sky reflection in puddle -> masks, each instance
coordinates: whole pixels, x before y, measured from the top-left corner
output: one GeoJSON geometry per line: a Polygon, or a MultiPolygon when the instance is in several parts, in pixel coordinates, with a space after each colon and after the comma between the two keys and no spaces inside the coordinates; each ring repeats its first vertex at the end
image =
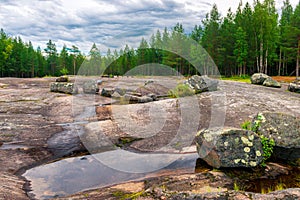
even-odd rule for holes
{"type": "Polygon", "coordinates": [[[198,157],[198,153],[183,154],[179,155],[169,154],[154,154],[150,155],[147,163],[144,155],[143,159],[141,156],[131,157],[123,151],[117,151],[119,150],[109,152],[81,157],[69,158],[52,163],[39,166],[26,171],[23,175],[26,179],[30,181],[32,190],[29,195],[38,199],[44,199],[73,194],[77,192],[98,187],[102,187],[120,183],[131,180],[141,179],[147,177],[159,176],[160,173],[172,173],[175,169],[177,174],[180,169],[186,173],[188,172],[193,173],[195,169],[196,161],[198,157]],[[164,160],[166,164],[171,159],[176,160],[164,168],[151,172],[150,169],[156,166],[162,166],[161,161],[158,162],[154,160],[164,160]],[[144,168],[146,169],[145,173],[141,173],[137,170],[144,168]],[[114,162],[111,162],[113,157],[115,157],[114,162]],[[99,162],[99,158],[105,162],[99,162]],[[129,158],[126,164],[126,157],[129,158]],[[106,155],[108,159],[103,159],[106,155]],[[140,162],[136,161],[140,158],[140,162]],[[134,165],[138,163],[138,167],[134,165]],[[158,157],[161,159],[154,159],[158,157]],[[147,169],[150,165],[149,171],[147,169]]]}

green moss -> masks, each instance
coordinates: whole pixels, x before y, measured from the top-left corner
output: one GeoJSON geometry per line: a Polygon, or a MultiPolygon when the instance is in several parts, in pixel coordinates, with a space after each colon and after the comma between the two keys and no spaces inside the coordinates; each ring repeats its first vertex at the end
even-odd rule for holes
{"type": "Polygon", "coordinates": [[[145,191],[144,190],[134,193],[126,193],[121,191],[117,191],[112,193],[113,196],[120,200],[132,199],[133,200],[145,195],[145,191]]]}
{"type": "Polygon", "coordinates": [[[263,149],[263,158],[264,156],[261,166],[266,166],[265,162],[270,158],[273,152],[273,149],[275,145],[275,141],[272,139],[270,139],[264,136],[260,136],[263,149]]]}
{"type": "Polygon", "coordinates": [[[241,124],[241,128],[245,130],[251,130],[251,122],[248,120],[246,121],[241,124]]]}

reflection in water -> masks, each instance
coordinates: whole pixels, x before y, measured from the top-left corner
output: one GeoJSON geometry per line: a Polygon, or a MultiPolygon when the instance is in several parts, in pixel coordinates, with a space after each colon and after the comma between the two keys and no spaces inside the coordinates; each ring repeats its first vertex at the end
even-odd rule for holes
{"type": "MultiPolygon", "coordinates": [[[[180,158],[179,158],[171,164],[164,168],[150,173],[130,173],[113,169],[100,162],[91,155],[82,157],[69,158],[52,163],[33,168],[27,171],[23,176],[31,182],[31,187],[32,191],[28,194],[38,199],[44,199],[71,194],[88,189],[116,184],[131,180],[141,179],[146,177],[157,176],[161,174],[172,174],[175,168],[178,175],[178,170],[182,170],[183,173],[193,173],[195,169],[196,160],[198,157],[198,153],[192,153],[190,154],[182,154],[180,158]]],[[[147,168],[149,163],[141,161],[139,167],[143,166],[147,168]]],[[[165,154],[166,159],[167,158],[175,154],[165,154]]],[[[125,166],[125,163],[121,164],[125,166]]],[[[150,161],[151,163],[151,156],[150,161]]]]}

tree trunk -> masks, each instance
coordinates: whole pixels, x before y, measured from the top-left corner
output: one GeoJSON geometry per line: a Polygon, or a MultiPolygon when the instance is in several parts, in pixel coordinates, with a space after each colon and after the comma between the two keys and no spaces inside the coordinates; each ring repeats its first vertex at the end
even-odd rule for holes
{"type": "Polygon", "coordinates": [[[281,63],[282,65],[281,61],[282,63],[281,57],[282,59],[282,50],[280,46],[279,62],[278,69],[278,76],[281,76],[281,63]]]}
{"type": "Polygon", "coordinates": [[[260,61],[259,66],[261,74],[263,71],[263,43],[261,40],[260,45],[260,61]]]}
{"type": "Polygon", "coordinates": [[[268,49],[266,50],[265,61],[265,66],[264,69],[265,67],[265,72],[263,73],[267,74],[268,72],[268,49]]]}
{"type": "Polygon", "coordinates": [[[299,35],[298,42],[297,56],[296,63],[296,79],[299,80],[299,64],[300,50],[300,37],[299,35]]]}

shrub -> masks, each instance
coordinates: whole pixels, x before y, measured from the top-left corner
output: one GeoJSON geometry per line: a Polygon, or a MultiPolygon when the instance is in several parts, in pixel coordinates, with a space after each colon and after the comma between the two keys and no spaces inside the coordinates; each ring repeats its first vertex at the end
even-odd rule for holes
{"type": "Polygon", "coordinates": [[[178,84],[174,89],[170,90],[169,89],[168,95],[172,98],[176,98],[180,97],[191,96],[195,94],[194,90],[189,87],[188,85],[184,84],[178,84]]]}

